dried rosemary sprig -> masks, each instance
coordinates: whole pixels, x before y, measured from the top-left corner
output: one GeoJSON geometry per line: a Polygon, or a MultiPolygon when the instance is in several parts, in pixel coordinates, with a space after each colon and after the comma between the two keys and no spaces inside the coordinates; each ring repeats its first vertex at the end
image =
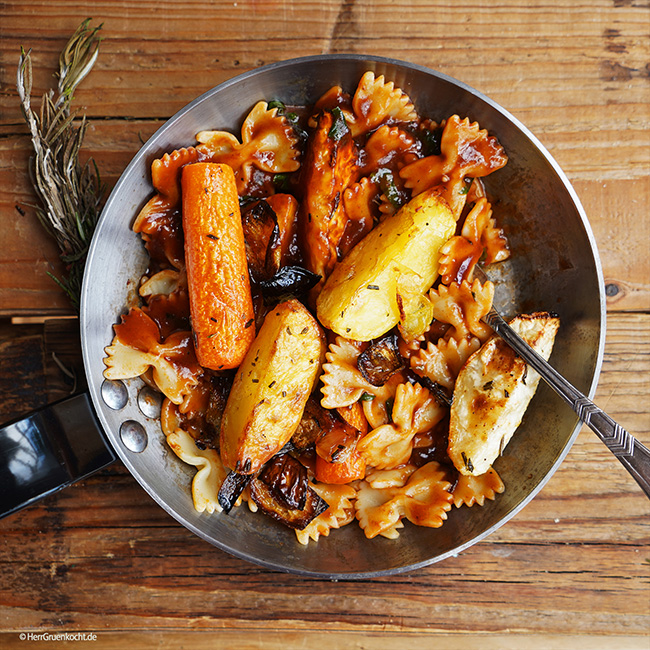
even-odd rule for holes
{"type": "Polygon", "coordinates": [[[58,86],[56,93],[53,89],[43,95],[39,115],[31,107],[32,74],[31,51],[25,52],[22,48],[17,75],[17,87],[23,114],[30,131],[34,154],[31,158],[29,171],[32,184],[41,206],[32,206],[45,229],[56,239],[62,259],[66,266],[66,274],[62,279],[49,274],[66,292],[78,311],[84,266],[88,248],[99,214],[104,191],[97,166],[92,159],[82,166],[79,156],[87,125],[85,114],[75,126],[76,114],[71,112],[71,104],[76,87],[91,70],[97,58],[101,39],[98,35],[101,26],[90,28],[90,19],[86,19],[78,28],[59,57],[58,86]]]}

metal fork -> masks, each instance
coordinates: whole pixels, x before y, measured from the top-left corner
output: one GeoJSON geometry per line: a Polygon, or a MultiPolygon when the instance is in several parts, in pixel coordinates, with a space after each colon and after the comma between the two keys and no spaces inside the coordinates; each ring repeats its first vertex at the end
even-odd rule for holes
{"type": "MultiPolygon", "coordinates": [[[[492,307],[483,320],[522,358],[535,370],[539,373],[542,378],[574,411],[582,422],[589,426],[616,457],[637,482],[646,495],[650,498],[650,450],[637,440],[626,430],[577,389],[560,374],[543,358],[528,345],[506,322],[496,308],[492,307]]],[[[482,282],[489,279],[480,266],[476,265],[475,270],[482,282]]]]}

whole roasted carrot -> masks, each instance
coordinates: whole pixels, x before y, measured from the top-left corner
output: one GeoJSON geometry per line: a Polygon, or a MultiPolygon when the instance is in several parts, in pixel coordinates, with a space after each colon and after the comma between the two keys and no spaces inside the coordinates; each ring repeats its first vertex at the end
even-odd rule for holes
{"type": "Polygon", "coordinates": [[[182,174],[182,214],[192,327],[194,333],[197,357],[202,366],[216,370],[238,367],[255,337],[254,315],[237,190],[233,170],[228,165],[212,163],[195,163],[184,166],[182,174]]]}

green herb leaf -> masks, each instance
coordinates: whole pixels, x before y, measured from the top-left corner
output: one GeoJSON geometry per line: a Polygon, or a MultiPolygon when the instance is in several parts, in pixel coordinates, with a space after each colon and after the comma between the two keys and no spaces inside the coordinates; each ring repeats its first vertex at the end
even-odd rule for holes
{"type": "Polygon", "coordinates": [[[468,194],[470,188],[473,180],[472,178],[468,179],[465,179],[465,185],[461,188],[459,192],[462,196],[468,194]]]}
{"type": "Polygon", "coordinates": [[[260,200],[258,198],[250,195],[243,195],[239,197],[239,203],[240,207],[243,207],[255,201],[256,201],[260,200]]]}
{"type": "Polygon", "coordinates": [[[405,203],[405,199],[401,194],[395,183],[393,172],[387,168],[380,168],[371,176],[371,180],[379,185],[383,193],[394,208],[399,209],[405,203]]]}
{"type": "Polygon", "coordinates": [[[389,398],[388,400],[387,398],[385,405],[386,405],[386,409],[389,422],[392,421],[392,417],[394,404],[394,400],[393,398],[389,398]]]}
{"type": "Polygon", "coordinates": [[[333,123],[328,133],[329,138],[337,142],[349,131],[344,115],[339,106],[333,108],[331,112],[333,116],[333,123]]]}
{"type": "Polygon", "coordinates": [[[267,106],[267,110],[278,109],[277,114],[281,115],[285,113],[286,108],[284,103],[278,100],[273,100],[269,102],[267,106]]]}
{"type": "Polygon", "coordinates": [[[375,397],[372,393],[364,392],[359,399],[360,401],[364,402],[368,401],[372,401],[375,397]]]}
{"type": "Polygon", "coordinates": [[[285,173],[278,173],[273,176],[273,183],[276,189],[285,192],[289,190],[289,182],[290,178],[289,174],[285,173]]]}

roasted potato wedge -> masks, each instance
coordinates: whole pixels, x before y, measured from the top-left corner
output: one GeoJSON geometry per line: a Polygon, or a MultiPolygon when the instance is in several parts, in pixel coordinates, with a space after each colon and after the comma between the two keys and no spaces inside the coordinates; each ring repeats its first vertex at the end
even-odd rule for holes
{"type": "Polygon", "coordinates": [[[320,326],[306,308],[299,301],[291,299],[281,303],[268,313],[260,330],[237,373],[222,417],[220,435],[221,456],[225,466],[243,474],[255,473],[288,442],[300,422],[306,402],[313,389],[326,348],[325,336],[320,326]]]}
{"type": "Polygon", "coordinates": [[[421,309],[419,297],[431,287],[438,274],[439,248],[454,234],[456,223],[450,209],[434,190],[429,190],[415,197],[394,215],[378,225],[334,268],[317,300],[317,312],[320,322],[338,334],[356,340],[366,341],[380,337],[401,321],[412,323],[413,319],[408,309],[421,309]]]}
{"type": "MultiPolygon", "coordinates": [[[[486,472],[508,443],[520,423],[540,380],[539,374],[531,368],[500,338],[495,335],[469,358],[459,373],[455,386],[450,416],[448,454],[460,474],[477,476],[486,472]]],[[[508,323],[535,351],[547,360],[550,356],[560,320],[546,312],[539,313],[518,316],[508,323]]]]}

